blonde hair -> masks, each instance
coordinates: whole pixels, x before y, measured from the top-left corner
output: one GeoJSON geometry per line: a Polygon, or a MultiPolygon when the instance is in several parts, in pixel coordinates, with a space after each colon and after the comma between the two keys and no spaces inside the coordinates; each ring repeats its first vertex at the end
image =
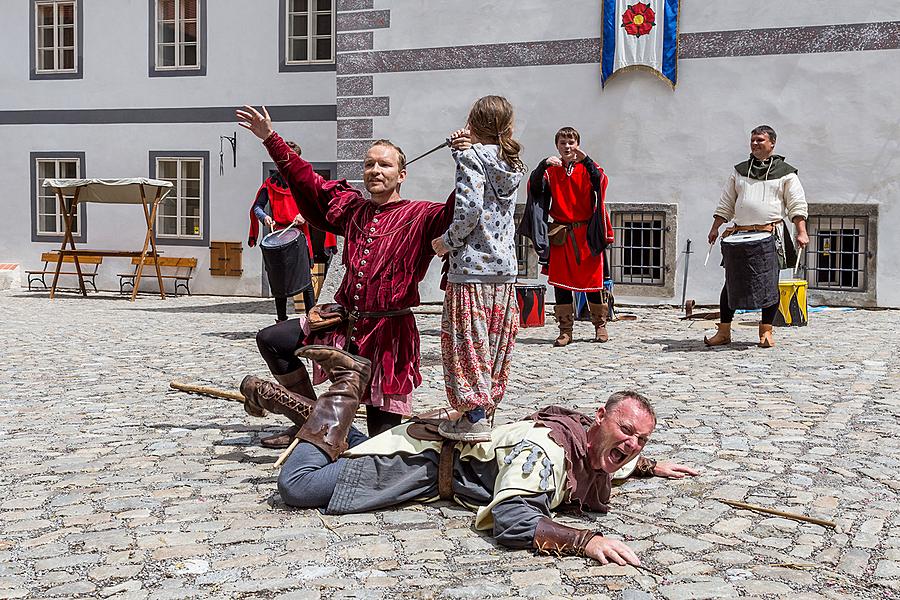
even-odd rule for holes
{"type": "Polygon", "coordinates": [[[501,157],[517,171],[525,172],[525,166],[519,156],[522,150],[521,144],[513,138],[514,111],[512,106],[508,100],[502,96],[490,95],[479,99],[473,104],[468,117],[468,125],[471,131],[482,141],[499,145],[501,157]]]}
{"type": "Polygon", "coordinates": [[[368,149],[378,146],[382,146],[392,148],[397,152],[398,158],[398,168],[401,172],[406,169],[406,163],[407,159],[405,154],[399,146],[387,139],[379,139],[372,142],[368,149]]]}

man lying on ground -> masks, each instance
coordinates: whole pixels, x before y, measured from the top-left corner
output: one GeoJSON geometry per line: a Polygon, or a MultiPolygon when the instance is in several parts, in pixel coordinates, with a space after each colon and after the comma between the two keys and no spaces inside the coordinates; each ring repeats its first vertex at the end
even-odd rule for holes
{"type": "Polygon", "coordinates": [[[476,511],[475,528],[492,531],[499,544],[512,548],[532,548],[542,552],[581,555],[606,563],[640,565],[637,555],[624,543],[593,531],[574,528],[552,521],[551,510],[564,505],[603,513],[607,512],[613,475],[629,465],[637,476],[679,478],[698,472],[680,464],[655,461],[639,456],[656,425],[655,413],[648,399],[635,391],[614,392],[593,418],[556,405],[540,410],[522,421],[494,428],[491,441],[474,444],[443,439],[437,432],[437,420],[413,419],[369,439],[351,425],[371,372],[369,360],[331,347],[306,345],[296,355],[313,360],[328,373],[333,385],[314,404],[278,385],[249,376],[241,384],[247,411],[259,417],[260,407],[288,404],[315,419],[330,420],[329,427],[346,439],[344,451],[336,460],[313,444],[301,441],[285,463],[278,478],[278,488],[284,503],[295,507],[324,509],[326,515],[366,512],[411,501],[451,500],[476,511]],[[347,405],[347,410],[336,413],[327,410],[333,404],[347,405]]]}

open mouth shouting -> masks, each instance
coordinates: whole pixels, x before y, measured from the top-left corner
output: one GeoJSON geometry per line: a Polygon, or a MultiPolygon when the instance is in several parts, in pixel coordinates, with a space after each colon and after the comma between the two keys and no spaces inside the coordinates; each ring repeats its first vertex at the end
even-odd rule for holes
{"type": "Polygon", "coordinates": [[[628,455],[618,448],[614,448],[609,451],[610,462],[617,465],[625,463],[628,459],[628,455]]]}

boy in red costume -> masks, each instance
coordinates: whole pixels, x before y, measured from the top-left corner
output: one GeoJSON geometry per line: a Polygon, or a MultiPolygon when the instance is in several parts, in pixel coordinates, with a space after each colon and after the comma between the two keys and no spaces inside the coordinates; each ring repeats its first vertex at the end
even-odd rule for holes
{"type": "Polygon", "coordinates": [[[560,156],[551,156],[541,162],[532,173],[529,180],[528,203],[520,232],[532,241],[555,293],[555,315],[560,332],[553,346],[565,346],[571,342],[575,316],[573,292],[586,292],[592,321],[595,328],[594,342],[608,342],[607,325],[609,310],[604,291],[604,249],[613,242],[613,228],[604,202],[608,179],[602,169],[580,149],[580,134],[573,127],[563,127],[556,133],[555,142],[560,156]]]}

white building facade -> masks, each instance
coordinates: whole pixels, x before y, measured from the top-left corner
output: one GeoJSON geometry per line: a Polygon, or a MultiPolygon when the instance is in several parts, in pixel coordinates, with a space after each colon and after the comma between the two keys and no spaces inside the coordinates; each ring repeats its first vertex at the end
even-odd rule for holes
{"type": "MultiPolygon", "coordinates": [[[[900,268],[893,259],[900,222],[900,122],[897,118],[900,93],[900,5],[824,0],[754,3],[680,1],[678,85],[674,90],[648,73],[627,72],[600,86],[600,0],[559,3],[412,0],[14,0],[0,26],[6,58],[0,69],[0,171],[7,217],[0,226],[0,261],[36,267],[40,253],[59,246],[51,208],[35,188],[42,176],[117,177],[143,175],[173,179],[181,190],[160,216],[158,238],[166,254],[197,257],[200,265],[192,290],[196,293],[259,295],[264,289],[258,251],[244,248],[241,277],[216,277],[208,274],[210,241],[246,241],[249,207],[268,158],[256,139],[234,126],[233,109],[244,102],[268,105],[280,134],[301,144],[305,158],[340,177],[359,182],[362,156],[372,139],[391,138],[411,157],[436,145],[463,123],[472,101],[485,94],[504,94],[514,103],[526,163],[532,167],[554,151],[553,134],[562,125],[574,126],[582,133],[582,146],[609,174],[608,202],[618,236],[610,260],[619,302],[679,303],[683,294],[702,303],[716,303],[723,279],[718,247],[703,267],[712,212],[733,165],[747,157],[750,128],[767,123],[779,132],[777,151],[798,168],[811,208],[811,244],[805,257],[812,301],[857,306],[900,306],[900,268]],[[226,141],[222,176],[219,170],[220,138],[237,130],[236,169],[226,141]],[[687,240],[692,241],[687,287],[684,291],[687,240]]],[[[86,247],[114,248],[141,236],[142,220],[132,207],[87,206],[78,236],[86,247]]],[[[452,189],[453,162],[445,151],[411,165],[403,196],[442,201],[452,189]]],[[[423,286],[423,300],[440,301],[436,263],[423,286]]],[[[520,278],[540,282],[534,261],[523,244],[520,278]]],[[[97,279],[101,287],[117,289],[114,267],[97,279]]]]}

